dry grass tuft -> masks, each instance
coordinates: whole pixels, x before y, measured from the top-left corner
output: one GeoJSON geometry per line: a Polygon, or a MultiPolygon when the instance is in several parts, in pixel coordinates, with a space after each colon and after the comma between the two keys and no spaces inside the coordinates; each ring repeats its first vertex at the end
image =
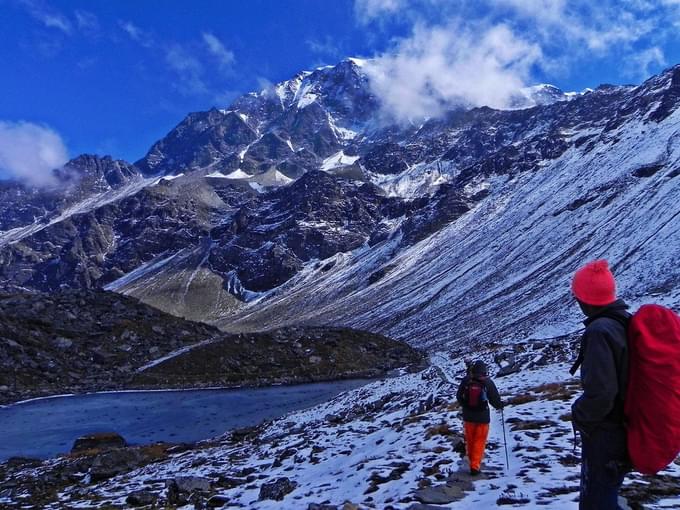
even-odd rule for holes
{"type": "Polygon", "coordinates": [[[516,395],[509,398],[505,401],[506,405],[510,405],[515,406],[524,404],[538,400],[537,396],[529,394],[523,395],[516,395]]]}
{"type": "Polygon", "coordinates": [[[447,423],[442,423],[429,427],[426,431],[425,436],[427,440],[437,435],[446,436],[452,436],[457,435],[450,427],[447,423]]]}

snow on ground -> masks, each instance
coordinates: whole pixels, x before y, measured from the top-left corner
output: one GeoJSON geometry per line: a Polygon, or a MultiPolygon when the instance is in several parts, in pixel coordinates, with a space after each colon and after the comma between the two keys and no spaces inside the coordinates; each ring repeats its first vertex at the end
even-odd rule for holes
{"type": "Polygon", "coordinates": [[[321,165],[320,170],[325,171],[329,171],[333,169],[341,167],[350,165],[356,162],[360,157],[358,156],[349,156],[345,155],[343,151],[340,151],[325,159],[321,165]]]}
{"type": "Polygon", "coordinates": [[[158,178],[150,185],[153,186],[157,185],[164,181],[169,182],[176,179],[184,176],[184,172],[176,175],[168,175],[158,178]]]}
{"type": "Polygon", "coordinates": [[[132,271],[105,286],[103,290],[112,291],[117,291],[150,273],[164,266],[177,257],[183,255],[185,251],[181,250],[171,255],[166,257],[163,254],[139,266],[132,271]]]}
{"type": "Polygon", "coordinates": [[[264,187],[259,184],[254,182],[250,182],[249,185],[250,187],[259,193],[263,193],[266,191],[264,187]]]}
{"type": "Polygon", "coordinates": [[[318,95],[310,91],[312,90],[313,84],[310,83],[306,84],[296,93],[295,100],[297,100],[297,108],[302,109],[314,102],[317,99],[318,95]]]}
{"type": "Polygon", "coordinates": [[[346,60],[348,60],[352,62],[360,68],[365,66],[369,61],[370,60],[359,58],[351,57],[346,60]]]}
{"type": "Polygon", "coordinates": [[[399,174],[394,175],[370,174],[371,181],[385,191],[388,196],[396,196],[404,198],[416,198],[414,197],[430,194],[436,190],[438,186],[449,181],[450,177],[444,174],[439,168],[434,165],[428,164],[419,164],[410,168],[399,174]]]}
{"type": "Polygon", "coordinates": [[[237,179],[248,179],[252,176],[240,169],[238,169],[228,174],[224,174],[221,172],[217,171],[206,175],[206,177],[213,178],[237,179]]]}
{"type": "MultiPolygon", "coordinates": [[[[442,352],[432,356],[433,366],[423,371],[375,382],[343,394],[326,403],[287,415],[264,425],[255,440],[231,439],[229,434],[199,449],[178,454],[163,462],[151,465],[99,484],[88,492],[116,505],[125,506],[125,497],[134,490],[145,489],[164,494],[165,480],[180,476],[198,476],[213,480],[216,492],[230,502],[223,508],[276,509],[305,509],[311,503],[342,505],[346,500],[368,509],[407,509],[419,501],[426,502],[447,493],[451,501],[431,508],[478,509],[494,508],[500,503],[528,509],[572,510],[577,508],[579,464],[568,414],[573,397],[578,393],[578,381],[568,374],[568,363],[550,364],[495,379],[503,398],[509,404],[505,410],[505,440],[500,413],[494,411],[482,477],[469,477],[467,461],[461,457],[459,441],[462,425],[455,399],[456,383],[462,375],[463,365],[442,352]],[[285,478],[297,485],[282,501],[258,500],[263,484],[285,478]],[[506,466],[504,441],[507,445],[509,470],[506,466]]],[[[61,495],[61,505],[77,505],[82,491],[68,490],[61,495]]],[[[648,509],[671,508],[674,501],[670,499],[644,507],[648,509]]],[[[665,473],[680,478],[680,464],[665,473]]]]}
{"type": "Polygon", "coordinates": [[[159,358],[155,359],[148,363],[142,366],[135,371],[139,372],[143,372],[168,360],[195,349],[199,347],[204,346],[216,340],[214,338],[210,338],[197,343],[187,346],[181,348],[171,352],[166,355],[159,358]]]}
{"type": "Polygon", "coordinates": [[[253,181],[262,186],[284,186],[294,181],[279,171],[274,167],[273,167],[262,174],[258,174],[252,177],[253,181]]]}

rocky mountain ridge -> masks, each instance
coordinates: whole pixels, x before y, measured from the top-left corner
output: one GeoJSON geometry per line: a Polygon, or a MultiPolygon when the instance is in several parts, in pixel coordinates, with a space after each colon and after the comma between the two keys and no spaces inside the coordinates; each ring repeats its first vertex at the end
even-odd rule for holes
{"type": "Polygon", "coordinates": [[[208,321],[230,331],[257,330],[300,323],[354,326],[429,345],[569,332],[573,319],[565,279],[576,266],[592,257],[610,258],[626,297],[636,304],[655,298],[675,307],[680,302],[679,275],[673,261],[678,256],[677,203],[673,198],[678,182],[677,122],[680,99],[680,67],[674,67],[638,86],[605,86],[573,96],[540,86],[541,99],[522,109],[459,108],[416,125],[402,126],[380,124],[380,100],[372,94],[364,62],[351,58],[335,66],[321,68],[236,100],[229,108],[191,114],[134,165],[86,156],[69,164],[88,177],[76,182],[82,198],[61,199],[7,185],[0,238],[0,279],[5,287],[51,291],[61,288],[104,288],[132,295],[181,317],[208,321]],[[495,317],[490,327],[484,317],[495,317]]]}

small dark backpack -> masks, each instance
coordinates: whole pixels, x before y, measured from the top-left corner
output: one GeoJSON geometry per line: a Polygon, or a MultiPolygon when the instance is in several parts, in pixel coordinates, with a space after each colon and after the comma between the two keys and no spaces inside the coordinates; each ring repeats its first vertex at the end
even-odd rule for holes
{"type": "Polygon", "coordinates": [[[488,399],[487,396],[486,386],[484,382],[476,379],[471,379],[467,384],[465,391],[465,398],[466,406],[473,409],[478,409],[484,407],[488,399]]]}

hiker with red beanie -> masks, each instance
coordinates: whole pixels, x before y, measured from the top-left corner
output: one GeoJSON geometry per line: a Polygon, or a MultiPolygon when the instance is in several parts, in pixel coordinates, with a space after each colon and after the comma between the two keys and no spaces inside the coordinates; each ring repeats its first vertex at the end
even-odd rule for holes
{"type": "Polygon", "coordinates": [[[466,450],[468,454],[471,476],[479,475],[489,430],[490,417],[489,402],[495,409],[501,409],[503,405],[498,391],[493,381],[489,376],[486,364],[481,360],[467,366],[467,374],[463,379],[457,391],[457,399],[463,410],[464,429],[466,450]]]}
{"type": "Polygon", "coordinates": [[[628,306],[616,296],[616,283],[606,260],[597,260],[587,264],[578,270],[573,277],[571,290],[586,318],[584,322],[586,329],[581,339],[579,357],[572,370],[573,375],[580,365],[580,374],[583,392],[572,405],[572,420],[582,439],[582,460],[579,510],[619,510],[618,493],[629,467],[624,420],[624,404],[628,370],[627,325],[630,315],[627,311],[628,306]]]}

